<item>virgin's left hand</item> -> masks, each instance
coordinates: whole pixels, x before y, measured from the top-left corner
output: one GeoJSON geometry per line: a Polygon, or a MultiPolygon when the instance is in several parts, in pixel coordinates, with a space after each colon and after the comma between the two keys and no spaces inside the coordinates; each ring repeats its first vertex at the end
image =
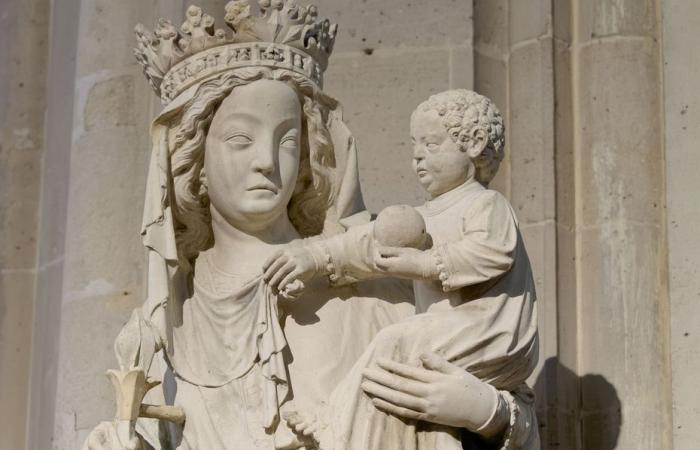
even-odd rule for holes
{"type": "Polygon", "coordinates": [[[400,278],[417,279],[433,279],[437,274],[437,268],[432,259],[428,251],[424,251],[408,247],[396,247],[376,246],[374,257],[376,267],[386,274],[400,278]]]}
{"type": "Polygon", "coordinates": [[[378,369],[365,369],[362,389],[371,396],[373,405],[383,411],[399,417],[430,422],[475,431],[489,421],[498,401],[498,393],[494,388],[436,354],[429,353],[421,357],[424,367],[409,366],[386,359],[378,359],[378,369]]]}

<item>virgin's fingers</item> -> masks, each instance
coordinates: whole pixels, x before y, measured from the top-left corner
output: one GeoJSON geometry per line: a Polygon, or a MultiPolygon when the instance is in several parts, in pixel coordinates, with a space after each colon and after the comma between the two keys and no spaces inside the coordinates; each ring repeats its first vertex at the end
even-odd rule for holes
{"type": "Polygon", "coordinates": [[[392,389],[418,397],[422,397],[426,395],[428,389],[425,383],[421,381],[415,381],[415,379],[406,378],[399,374],[391,373],[381,368],[379,369],[366,369],[363,371],[363,375],[366,379],[385,386],[392,389]]]}
{"type": "Polygon", "coordinates": [[[401,407],[407,408],[419,411],[424,411],[427,406],[427,401],[409,394],[394,390],[382,385],[365,379],[361,385],[362,389],[369,395],[380,398],[401,407]]]}
{"type": "Polygon", "coordinates": [[[263,264],[263,270],[266,271],[269,266],[284,253],[283,252],[280,248],[274,252],[267,258],[263,264]]]}
{"type": "Polygon", "coordinates": [[[294,269],[285,276],[280,282],[278,286],[278,287],[280,291],[284,290],[287,286],[294,282],[299,276],[300,275],[296,269],[294,269]]]}
{"type": "Polygon", "coordinates": [[[386,401],[379,398],[373,398],[372,401],[373,405],[378,409],[389,414],[403,418],[407,419],[418,420],[424,420],[426,416],[425,414],[414,410],[398,406],[386,401]]]}
{"type": "Polygon", "coordinates": [[[386,358],[378,358],[377,361],[378,366],[388,372],[402,376],[406,378],[423,382],[429,382],[435,379],[434,374],[430,371],[420,367],[416,367],[397,362],[386,358]]]}
{"type": "Polygon", "coordinates": [[[267,268],[264,272],[263,276],[265,281],[269,281],[274,274],[285,264],[287,263],[287,258],[285,254],[280,254],[267,268]]]}
{"type": "Polygon", "coordinates": [[[279,290],[280,287],[279,284],[282,279],[292,271],[294,270],[294,264],[290,262],[287,262],[280,268],[273,275],[268,282],[269,286],[270,286],[279,290]]]}

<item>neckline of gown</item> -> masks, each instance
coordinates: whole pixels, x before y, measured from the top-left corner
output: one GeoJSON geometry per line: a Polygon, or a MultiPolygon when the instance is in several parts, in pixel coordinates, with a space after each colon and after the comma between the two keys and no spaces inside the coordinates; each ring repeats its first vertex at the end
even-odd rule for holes
{"type": "Polygon", "coordinates": [[[466,194],[473,192],[480,191],[485,189],[479,182],[474,179],[472,179],[453,189],[444,193],[433,199],[426,201],[424,205],[424,211],[428,216],[432,216],[441,213],[462,199],[463,199],[466,194]]]}
{"type": "Polygon", "coordinates": [[[203,252],[197,260],[195,268],[195,275],[193,279],[195,291],[211,299],[225,299],[237,292],[247,289],[253,284],[259,281],[262,274],[262,270],[259,275],[245,274],[238,274],[227,272],[217,267],[211,259],[209,252],[203,252]],[[231,289],[222,290],[217,287],[216,279],[231,280],[236,280],[231,289]]]}

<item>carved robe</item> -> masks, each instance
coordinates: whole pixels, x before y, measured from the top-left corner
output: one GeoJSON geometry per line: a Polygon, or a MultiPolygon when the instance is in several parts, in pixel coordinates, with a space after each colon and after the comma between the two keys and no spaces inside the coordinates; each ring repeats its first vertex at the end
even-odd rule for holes
{"type": "MultiPolygon", "coordinates": [[[[418,209],[423,216],[434,243],[432,252],[440,273],[439,281],[414,281],[414,288],[418,315],[381,330],[346,378],[334,392],[328,406],[329,427],[322,441],[323,450],[380,450],[384,449],[427,450],[462,450],[461,434],[459,430],[427,423],[402,420],[376,409],[361,388],[363,370],[374,365],[377,358],[384,358],[419,366],[421,353],[434,351],[500,390],[519,391],[537,363],[537,324],[534,287],[529,260],[518,229],[515,215],[507,201],[497,192],[484,189],[478,182],[471,182],[442,195],[418,209]]],[[[371,227],[363,227],[327,242],[334,262],[340,279],[360,279],[374,272],[371,267],[371,227]]],[[[513,438],[511,448],[519,448],[513,438]]]]}

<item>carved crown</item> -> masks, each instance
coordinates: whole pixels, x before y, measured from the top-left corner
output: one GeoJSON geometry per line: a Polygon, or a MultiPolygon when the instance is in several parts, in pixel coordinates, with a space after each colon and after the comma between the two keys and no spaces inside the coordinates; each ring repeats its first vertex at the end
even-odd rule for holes
{"type": "Polygon", "coordinates": [[[252,13],[250,0],[232,0],[225,6],[225,21],[232,33],[220,28],[216,30],[213,17],[205,13],[198,6],[191,6],[187,9],[185,21],[178,30],[171,22],[160,18],[152,32],[140,24],[136,26],[137,46],[134,50],[135,55],[152,87],[166,104],[187,88],[212,75],[237,68],[259,66],[287,69],[303,75],[321,87],[323,73],[327,66],[337,32],[337,25],[318,17],[317,8],[313,6],[300,7],[295,0],[258,0],[260,14],[252,13]]]}

